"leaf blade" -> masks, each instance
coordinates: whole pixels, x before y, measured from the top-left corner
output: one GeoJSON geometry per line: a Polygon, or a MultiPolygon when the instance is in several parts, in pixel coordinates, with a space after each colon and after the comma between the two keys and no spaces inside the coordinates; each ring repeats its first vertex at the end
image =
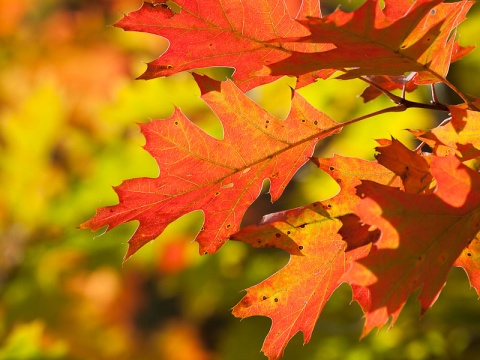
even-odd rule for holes
{"type": "Polygon", "coordinates": [[[147,243],[161,234],[169,223],[194,210],[202,210],[205,214],[204,225],[196,239],[200,246],[200,253],[215,253],[229,237],[239,229],[241,220],[246,210],[259,195],[264,179],[269,179],[271,183],[270,193],[273,202],[279,197],[295,173],[312,155],[315,144],[321,139],[338,132],[341,126],[311,106],[299,94],[294,93],[292,100],[292,109],[286,120],[276,119],[249,99],[230,81],[219,83],[206,77],[196,77],[202,89],[202,97],[223,122],[225,136],[221,141],[208,135],[190,121],[177,108],[171,118],[166,120],[156,120],[140,126],[147,140],[145,148],[155,159],[160,169],[159,178],[144,178],[127,180],[115,189],[119,197],[119,204],[99,209],[95,217],[80,226],[96,230],[105,226],[109,229],[127,221],[138,220],[140,225],[130,240],[126,259],[147,243]]]}
{"type": "Polygon", "coordinates": [[[357,212],[363,222],[377,226],[382,231],[382,235],[375,245],[375,250],[369,256],[354,263],[347,276],[349,283],[368,287],[371,293],[371,302],[367,311],[364,331],[365,335],[374,327],[382,327],[392,317],[392,325],[396,320],[409,295],[417,289],[421,289],[418,297],[423,313],[434,303],[445,283],[448,272],[462,251],[476,235],[480,228],[480,178],[477,173],[465,167],[454,157],[436,158],[431,163],[432,174],[437,182],[437,188],[434,194],[424,195],[411,194],[370,182],[365,182],[358,188],[362,198],[357,212]]]}
{"type": "MultiPolygon", "coordinates": [[[[234,78],[237,85],[244,91],[275,80],[281,76],[266,76],[262,70],[266,66],[289,56],[292,51],[322,51],[333,46],[329,45],[298,44],[284,45],[268,41],[280,37],[308,35],[306,29],[290,17],[283,1],[268,0],[252,1],[230,0],[231,1],[207,0],[199,2],[191,0],[162,1],[146,3],[138,10],[127,15],[115,25],[125,30],[145,32],[161,36],[169,40],[171,47],[157,59],[148,64],[147,69],[139,78],[148,79],[170,75],[183,71],[191,71],[195,69],[216,66],[230,67],[235,68],[234,78]]],[[[321,16],[318,0],[305,0],[297,16],[321,16]]],[[[328,71],[320,74],[311,74],[300,79],[300,86],[313,82],[316,77],[327,77],[332,73],[328,71]]]]}
{"type": "Polygon", "coordinates": [[[322,18],[311,18],[300,21],[312,34],[306,37],[289,39],[288,41],[321,43],[327,41],[335,44],[336,48],[322,52],[307,53],[295,52],[291,57],[269,66],[272,75],[283,74],[299,76],[305,73],[330,68],[347,72],[339,78],[346,79],[360,76],[381,75],[400,76],[407,72],[419,72],[414,83],[427,84],[444,81],[453,56],[454,61],[469,52],[468,48],[462,51],[451,35],[464,18],[473,3],[467,1],[451,4],[445,4],[440,0],[420,0],[411,5],[407,2],[399,4],[393,1],[385,1],[387,11],[382,11],[379,0],[365,2],[362,7],[351,13],[346,13],[338,9],[329,16],[322,18]]]}

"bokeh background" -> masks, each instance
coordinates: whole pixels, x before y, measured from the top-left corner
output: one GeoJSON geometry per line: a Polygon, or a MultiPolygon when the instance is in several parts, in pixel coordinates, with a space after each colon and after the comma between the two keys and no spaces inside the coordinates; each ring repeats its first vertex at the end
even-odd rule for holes
{"type": "MultiPolygon", "coordinates": [[[[271,323],[268,318],[235,319],[229,311],[244,295],[242,290],[261,281],[285,265],[289,257],[281,251],[252,249],[241,243],[230,242],[215,255],[199,256],[193,239],[203,220],[200,212],[187,215],[170,226],[165,233],[122,265],[126,244],[137,224],[125,224],[105,234],[77,230],[77,226],[93,215],[96,208],[117,202],[112,186],[127,178],[159,175],[154,160],[141,147],[145,142],[135,124],[172,115],[174,105],[180,107],[189,118],[214,136],[221,136],[221,127],[209,108],[198,98],[199,92],[189,73],[147,81],[133,80],[145,70],[145,64],[164,52],[168,41],[151,35],[125,32],[110,25],[142,4],[140,0],[0,0],[0,359],[100,359],[230,360],[265,359],[259,350],[271,323]]],[[[284,359],[477,359],[480,354],[480,305],[462,269],[453,269],[443,292],[434,307],[420,320],[419,305],[412,297],[394,328],[373,333],[359,342],[363,317],[347,286],[338,288],[319,319],[311,342],[306,346],[298,333],[287,348],[284,359]]],[[[433,128],[442,114],[411,109],[407,113],[378,116],[345,129],[341,134],[319,145],[316,154],[330,157],[333,153],[372,159],[377,138],[397,137],[413,148],[415,144],[404,128],[433,128]]],[[[390,105],[383,97],[365,106],[358,96],[365,86],[362,82],[327,80],[300,90],[314,105],[341,122],[390,105]]],[[[272,206],[265,191],[246,215],[245,224],[257,222],[264,214],[327,198],[338,190],[328,176],[309,163],[301,169],[281,199],[272,206]]],[[[285,117],[289,107],[289,86],[293,80],[287,78],[248,93],[250,97],[279,117],[285,117]]],[[[480,96],[480,50],[453,65],[449,79],[466,93],[480,96]]],[[[476,4],[459,33],[461,44],[476,44],[480,30],[480,12],[476,4]]],[[[356,8],[362,1],[321,1],[326,14],[340,4],[345,11],[356,8]]],[[[408,98],[429,102],[427,89],[422,89],[408,98]]],[[[458,99],[439,88],[441,100],[454,104],[458,99]]]]}

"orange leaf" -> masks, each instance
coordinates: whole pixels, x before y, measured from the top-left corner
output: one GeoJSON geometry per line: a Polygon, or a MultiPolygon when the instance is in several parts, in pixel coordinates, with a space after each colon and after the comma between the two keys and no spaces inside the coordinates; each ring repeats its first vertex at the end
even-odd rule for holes
{"type": "Polygon", "coordinates": [[[379,163],[391,170],[402,179],[405,191],[411,193],[422,193],[429,191],[429,187],[432,182],[433,178],[431,174],[428,162],[428,158],[420,155],[409,149],[399,141],[395,139],[391,140],[381,139],[383,140],[377,140],[381,146],[375,148],[379,153],[375,156],[379,163]]]}
{"type": "MultiPolygon", "coordinates": [[[[283,1],[271,0],[252,1],[232,0],[227,1],[211,0],[196,1],[192,0],[182,0],[170,1],[160,0],[153,3],[144,3],[141,9],[127,15],[115,25],[125,30],[151,33],[164,37],[170,41],[171,47],[160,58],[148,64],[148,68],[141,78],[148,79],[170,75],[183,71],[189,71],[199,68],[219,66],[235,68],[234,78],[237,85],[244,91],[275,80],[280,76],[257,76],[263,67],[286,58],[294,51],[323,51],[334,47],[330,45],[297,44],[283,45],[268,41],[280,37],[303,36],[308,35],[308,31],[296,21],[290,17],[283,1]]],[[[296,17],[303,18],[307,16],[320,16],[319,0],[305,0],[296,17]]],[[[323,74],[307,76],[300,80],[300,86],[313,82],[316,77],[328,77],[332,72],[328,71],[323,74]]]]}
{"type": "Polygon", "coordinates": [[[480,156],[480,113],[477,111],[466,110],[463,104],[458,106],[449,106],[451,117],[449,121],[442,125],[428,132],[420,131],[411,131],[415,136],[429,145],[433,149],[435,154],[439,156],[443,156],[455,154],[465,160],[473,159],[480,156]]]}
{"type": "Polygon", "coordinates": [[[119,204],[99,209],[95,217],[80,226],[96,230],[105,226],[109,229],[129,221],[138,220],[140,224],[130,241],[126,259],[144,245],[161,234],[167,225],[183,215],[196,210],[203,210],[205,217],[204,227],[197,237],[201,253],[212,253],[218,250],[229,237],[238,230],[245,211],[259,195],[264,179],[269,179],[271,184],[270,192],[272,201],[277,200],[295,173],[311,156],[315,145],[319,140],[338,132],[341,126],[310,105],[297,92],[293,95],[291,112],[286,120],[278,120],[247,97],[230,81],[219,83],[205,77],[196,77],[203,93],[202,97],[223,122],[224,139],[218,141],[190,122],[178,108],[169,120],[155,120],[140,126],[146,138],[145,149],[157,160],[161,175],[157,178],[140,178],[126,181],[115,189],[119,197],[119,204]]]}
{"type": "Polygon", "coordinates": [[[480,297],[480,243],[479,234],[477,234],[476,238],[472,240],[468,246],[463,250],[459,258],[455,261],[454,266],[461,267],[464,269],[468,276],[471,286],[475,288],[480,297]]]}
{"type": "MultiPolygon", "coordinates": [[[[323,307],[333,291],[344,281],[345,270],[353,260],[367,256],[373,243],[378,239],[379,231],[359,222],[359,218],[353,214],[360,199],[355,194],[354,186],[360,185],[360,179],[372,179],[386,183],[402,184],[400,178],[377,162],[344,157],[336,155],[332,159],[311,158],[314,163],[333,177],[341,186],[340,194],[329,200],[294,209],[265,216],[259,225],[250,226],[233,235],[231,239],[245,242],[255,247],[273,247],[282,249],[290,253],[290,261],[287,266],[260,284],[247,289],[247,294],[234,309],[234,315],[241,317],[260,315],[272,318],[272,326],[264,342],[263,351],[271,359],[277,359],[282,356],[284,348],[290,339],[299,331],[303,331],[305,343],[309,341],[314,325],[323,307]]],[[[363,309],[369,309],[370,295],[369,289],[360,285],[352,285],[354,300],[358,301],[363,309]]]]}
{"type": "Polygon", "coordinates": [[[425,195],[409,194],[393,188],[367,181],[357,188],[361,198],[357,213],[363,222],[377,226],[382,232],[380,239],[375,243],[375,250],[366,257],[355,262],[345,278],[349,283],[368,287],[371,294],[371,300],[366,316],[364,334],[368,333],[374,326],[382,327],[391,315],[393,324],[397,318],[409,295],[420,288],[419,297],[423,313],[434,303],[445,283],[448,272],[463,250],[480,230],[480,175],[462,164],[454,157],[435,157],[431,164],[431,171],[437,182],[437,187],[434,194],[425,195]]]}
{"type": "Polygon", "coordinates": [[[361,180],[369,180],[384,184],[398,187],[402,186],[401,180],[395,173],[374,161],[368,161],[356,158],[352,158],[335,155],[331,158],[312,158],[311,160],[320,168],[331,176],[340,186],[341,190],[355,194],[356,190],[355,187],[361,183],[361,180]]]}
{"type": "Polygon", "coordinates": [[[464,19],[473,2],[465,1],[457,3],[442,3],[442,0],[419,0],[412,3],[407,1],[385,0],[386,8],[385,12],[381,9],[380,0],[370,0],[354,12],[345,13],[339,9],[324,18],[310,18],[298,21],[310,30],[311,35],[305,37],[282,40],[295,42],[320,43],[332,42],[337,48],[324,52],[304,53],[297,51],[290,57],[277,63],[270,65],[272,75],[284,74],[297,76],[323,69],[347,69],[346,74],[339,77],[344,79],[357,77],[363,75],[403,75],[407,72],[419,72],[414,82],[421,85],[444,81],[455,51],[455,60],[466,53],[468,49],[460,50],[454,36],[456,28],[464,19]]]}
{"type": "Polygon", "coordinates": [[[303,332],[305,344],[309,341],[315,324],[325,304],[335,289],[341,284],[346,264],[357,258],[365,256],[369,252],[370,244],[345,253],[346,244],[338,232],[342,224],[338,217],[350,212],[349,204],[356,204],[356,199],[351,193],[334,198],[322,203],[315,203],[308,206],[266,216],[259,225],[249,226],[232,236],[233,239],[249,243],[255,247],[279,247],[289,251],[291,255],[289,263],[282,269],[259,284],[249,288],[246,295],[233,309],[233,315],[243,318],[258,315],[271,317],[272,325],[263,345],[262,350],[270,360],[279,359],[283,354],[284,349],[290,339],[299,331],[303,332]]]}

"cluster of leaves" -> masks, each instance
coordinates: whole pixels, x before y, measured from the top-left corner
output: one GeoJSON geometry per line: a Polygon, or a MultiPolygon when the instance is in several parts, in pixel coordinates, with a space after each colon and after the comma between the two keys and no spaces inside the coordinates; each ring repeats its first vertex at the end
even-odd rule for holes
{"type": "Polygon", "coordinates": [[[309,341],[316,321],[328,298],[340,284],[348,282],[365,315],[364,335],[388,322],[394,323],[410,295],[418,290],[422,313],[432,306],[442,289],[451,266],[463,266],[475,290],[480,294],[479,258],[480,254],[480,174],[474,168],[480,153],[480,126],[479,101],[465,96],[446,79],[450,64],[469,53],[473,48],[460,46],[455,39],[456,30],[473,3],[468,1],[448,3],[438,0],[385,0],[383,8],[378,0],[368,0],[357,11],[346,13],[339,9],[322,18],[318,0],[304,0],[293,19],[282,1],[162,0],[144,4],[139,10],[126,16],[115,25],[126,30],[153,33],[169,39],[170,47],[161,57],[150,63],[142,78],[149,79],[207,67],[219,66],[235,68],[234,78],[220,83],[205,76],[194,75],[204,100],[221,120],[224,132],[223,139],[213,138],[191,122],[178,108],[169,119],[152,121],[140,126],[146,141],[145,149],[155,158],[160,170],[158,178],[138,178],[125,181],[116,188],[120,204],[99,209],[94,217],[80,226],[94,230],[136,220],[140,225],[129,242],[126,260],[145,244],[159,236],[170,223],[193,210],[203,210],[205,223],[196,238],[202,255],[214,253],[228,240],[242,241],[254,247],[276,247],[290,253],[290,261],[282,270],[250,289],[233,310],[234,316],[243,317],[258,315],[271,317],[272,324],[262,350],[269,359],[280,359],[288,341],[299,331],[303,331],[305,343],[309,341]],[[315,108],[293,89],[290,113],[285,120],[279,120],[253,102],[243,92],[285,76],[295,76],[299,88],[334,75],[339,79],[359,78],[370,85],[362,96],[367,101],[385,93],[396,105],[340,124],[315,108]],[[380,139],[375,161],[341,157],[317,158],[312,156],[317,143],[340,132],[343,127],[381,113],[403,111],[413,107],[440,110],[450,115],[439,127],[429,131],[411,130],[422,144],[412,151],[397,140],[380,139]],[[241,220],[247,209],[258,197],[265,179],[270,180],[271,201],[277,200],[298,169],[310,160],[337,181],[341,189],[336,197],[298,208],[265,216],[259,224],[240,229],[241,220]],[[438,103],[434,90],[432,104],[407,101],[404,93],[424,84],[433,87],[437,83],[447,84],[464,101],[456,106],[438,103]],[[389,92],[394,89],[404,89],[402,98],[389,92]]]}

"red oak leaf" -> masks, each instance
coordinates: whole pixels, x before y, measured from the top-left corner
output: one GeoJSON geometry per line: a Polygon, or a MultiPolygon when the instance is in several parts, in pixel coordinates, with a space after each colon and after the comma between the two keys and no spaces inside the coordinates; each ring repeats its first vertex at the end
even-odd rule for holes
{"type": "Polygon", "coordinates": [[[344,253],[347,246],[338,232],[343,223],[337,218],[352,211],[348,204],[355,204],[357,200],[353,194],[339,196],[322,203],[318,202],[308,206],[266,216],[259,225],[250,226],[233,235],[232,239],[243,241],[255,247],[280,247],[290,252],[290,261],[284,268],[259,284],[249,288],[246,295],[233,309],[233,315],[243,318],[258,315],[271,317],[272,325],[263,345],[262,350],[270,360],[279,359],[283,354],[284,348],[292,337],[299,331],[303,332],[305,344],[309,341],[316,322],[325,304],[335,289],[341,284],[346,264],[369,253],[370,244],[344,253]]]}
{"type": "Polygon", "coordinates": [[[437,187],[434,194],[425,195],[409,194],[393,188],[368,181],[363,182],[358,188],[361,199],[357,212],[363,222],[376,226],[383,232],[369,256],[355,262],[346,275],[346,281],[352,284],[368,287],[371,296],[365,322],[364,335],[374,327],[382,327],[392,316],[392,325],[397,318],[409,295],[420,288],[419,299],[423,313],[434,303],[445,283],[448,272],[463,250],[480,230],[480,175],[462,164],[454,157],[435,157],[431,163],[431,171],[437,182],[437,187]]]}
{"type": "Polygon", "coordinates": [[[224,130],[224,138],[220,140],[211,137],[191,122],[177,109],[169,120],[155,120],[140,126],[146,140],[145,148],[156,160],[160,169],[159,178],[139,178],[126,181],[115,189],[119,197],[119,204],[99,209],[95,217],[80,226],[96,230],[107,225],[109,229],[126,222],[138,219],[140,225],[130,241],[126,259],[148,242],[160,235],[167,225],[183,215],[196,210],[203,210],[205,217],[204,227],[197,237],[201,253],[214,253],[234,233],[238,231],[243,216],[247,208],[259,195],[264,179],[270,179],[270,192],[272,201],[277,200],[295,173],[311,156],[315,145],[319,140],[339,131],[342,127],[310,105],[297,92],[293,95],[291,111],[286,120],[278,120],[247,97],[231,82],[219,83],[205,77],[197,77],[204,99],[221,120],[224,130]]]}
{"type": "Polygon", "coordinates": [[[476,238],[472,240],[468,246],[463,250],[459,258],[455,261],[454,265],[458,267],[462,267],[466,272],[468,276],[471,286],[475,288],[480,297],[480,241],[479,234],[477,234],[476,238]]]}
{"type": "MultiPolygon", "coordinates": [[[[401,178],[391,171],[375,161],[371,161],[334,155],[332,158],[312,158],[311,160],[320,168],[331,176],[340,186],[340,195],[351,194],[357,194],[356,186],[360,185],[362,180],[371,180],[383,184],[396,187],[403,187],[401,178]]],[[[343,215],[337,215],[343,224],[339,232],[342,237],[348,244],[348,250],[376,241],[379,235],[377,230],[372,228],[368,225],[361,223],[357,215],[354,214],[359,198],[355,196],[347,201],[347,209],[343,210],[343,215]]]]}
{"type": "Polygon", "coordinates": [[[457,106],[448,106],[452,117],[442,125],[428,132],[422,131],[410,131],[419,139],[423,141],[431,147],[436,155],[443,156],[455,154],[463,160],[469,160],[480,156],[480,112],[465,109],[463,105],[457,106]]]}
{"type": "MultiPolygon", "coordinates": [[[[179,0],[173,1],[157,0],[152,4],[146,3],[138,10],[125,16],[115,25],[125,30],[144,32],[159,35],[169,40],[171,47],[158,59],[148,64],[148,68],[141,78],[148,79],[170,75],[183,71],[188,71],[200,68],[219,66],[235,68],[234,78],[237,86],[244,91],[275,80],[280,76],[257,76],[257,72],[266,66],[286,58],[294,51],[323,51],[334,47],[329,44],[287,44],[273,43],[268,40],[277,38],[308,35],[308,31],[296,21],[290,17],[283,1],[273,0],[250,1],[234,0],[225,1],[215,0],[179,0]]],[[[319,0],[305,0],[297,15],[297,20],[308,16],[320,16],[319,0]]],[[[328,77],[332,70],[299,79],[299,87],[314,81],[315,77],[328,77]]]]}
{"type": "MultiPolygon", "coordinates": [[[[354,186],[360,185],[360,178],[374,179],[381,182],[401,185],[401,179],[390,171],[376,162],[338,156],[329,159],[311,158],[313,162],[332,176],[341,186],[340,194],[329,200],[294,209],[265,216],[260,224],[247,227],[232,236],[231,239],[248,243],[254,247],[271,247],[280,248],[292,254],[287,266],[263,282],[248,289],[247,294],[234,309],[234,315],[241,317],[260,315],[272,318],[272,326],[264,342],[263,351],[271,359],[277,359],[282,356],[284,348],[290,339],[299,331],[303,331],[305,343],[309,341],[315,323],[324,305],[332,293],[344,280],[345,270],[353,260],[367,256],[373,243],[378,239],[379,231],[361,223],[353,213],[360,199],[355,194],[354,186]]],[[[358,301],[363,309],[368,309],[370,302],[370,293],[367,287],[352,284],[354,300],[358,301]]]]}
{"type": "Polygon", "coordinates": [[[361,183],[361,180],[369,180],[392,186],[401,187],[402,185],[401,179],[394,173],[390,170],[381,165],[375,161],[369,161],[356,158],[352,158],[335,155],[331,158],[319,158],[313,157],[311,160],[320,168],[331,176],[340,186],[342,192],[357,193],[355,187],[361,183]]]}
{"type": "Polygon", "coordinates": [[[409,149],[399,141],[395,139],[391,140],[382,139],[377,141],[381,146],[375,148],[379,153],[374,155],[379,163],[392,171],[401,178],[406,192],[413,193],[421,193],[430,192],[429,188],[433,180],[428,161],[428,157],[424,157],[409,149]]]}
{"type": "Polygon", "coordinates": [[[323,18],[310,18],[298,21],[310,30],[311,35],[300,38],[283,39],[283,41],[318,43],[330,42],[336,45],[335,49],[320,53],[308,53],[294,52],[291,57],[269,66],[273,75],[300,75],[324,69],[339,69],[347,72],[340,77],[345,79],[366,75],[400,75],[411,72],[417,72],[416,84],[427,84],[444,81],[455,51],[455,60],[469,51],[461,48],[455,41],[455,29],[464,19],[473,2],[465,1],[457,3],[442,3],[442,0],[419,0],[412,3],[408,1],[385,0],[386,8],[385,12],[381,9],[380,0],[369,0],[355,12],[346,13],[338,9],[333,13],[323,18]]]}
{"type": "Polygon", "coordinates": [[[464,159],[468,159],[480,156],[480,113],[476,111],[472,111],[462,108],[462,106],[448,106],[451,114],[451,120],[444,125],[432,130],[432,133],[440,142],[449,147],[456,150],[462,154],[464,159]]]}

